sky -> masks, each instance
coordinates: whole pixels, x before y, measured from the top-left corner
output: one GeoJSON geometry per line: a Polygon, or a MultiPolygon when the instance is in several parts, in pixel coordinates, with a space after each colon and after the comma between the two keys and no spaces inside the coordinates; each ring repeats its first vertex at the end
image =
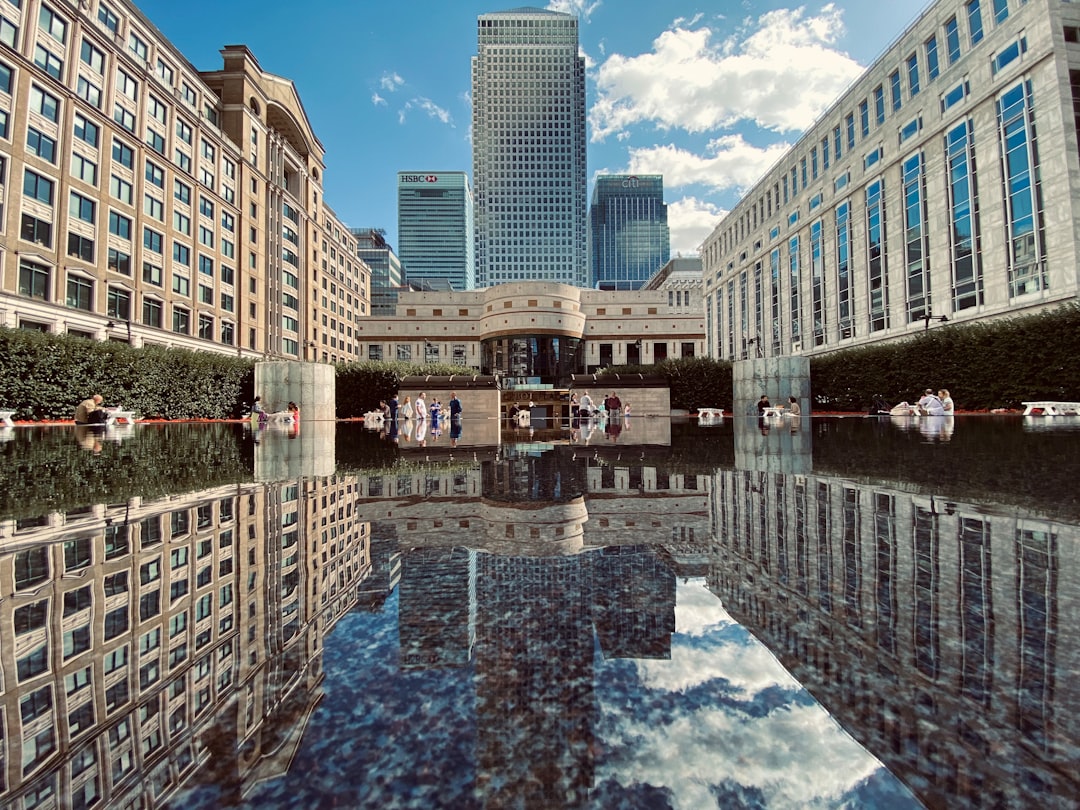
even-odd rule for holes
{"type": "MultiPolygon", "coordinates": [[[[580,20],[580,48],[587,65],[586,95],[589,196],[595,175],[607,173],[663,174],[673,255],[692,256],[726,212],[929,4],[926,0],[848,0],[800,5],[769,0],[665,0],[535,0],[533,5],[576,14],[580,20]]],[[[476,53],[476,20],[479,14],[516,8],[520,4],[446,0],[316,0],[304,5],[278,0],[136,0],[142,11],[199,71],[221,69],[220,48],[233,44],[247,44],[265,71],[292,79],[326,153],[325,198],[349,227],[380,227],[397,248],[396,176],[398,171],[464,171],[472,175],[470,58],[476,53]]]]}

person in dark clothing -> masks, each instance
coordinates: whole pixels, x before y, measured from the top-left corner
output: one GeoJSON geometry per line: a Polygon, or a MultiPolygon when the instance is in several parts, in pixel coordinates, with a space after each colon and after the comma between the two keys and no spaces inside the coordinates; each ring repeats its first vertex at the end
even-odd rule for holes
{"type": "Polygon", "coordinates": [[[460,418],[462,413],[462,405],[455,392],[452,392],[450,401],[449,402],[449,414],[451,419],[460,418]]]}

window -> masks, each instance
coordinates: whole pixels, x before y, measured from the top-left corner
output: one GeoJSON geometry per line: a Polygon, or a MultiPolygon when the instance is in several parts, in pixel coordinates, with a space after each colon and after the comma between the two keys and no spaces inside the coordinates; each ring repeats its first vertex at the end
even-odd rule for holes
{"type": "Polygon", "coordinates": [[[175,152],[175,157],[174,161],[179,168],[183,171],[190,174],[191,170],[191,157],[178,149],[175,152]]]}
{"type": "Polygon", "coordinates": [[[221,327],[221,336],[220,341],[226,345],[234,345],[234,328],[235,330],[234,324],[227,322],[222,322],[221,327]]]}
{"type": "Polygon", "coordinates": [[[75,137],[96,148],[99,142],[100,129],[98,125],[88,120],[80,113],[75,113],[74,133],[75,137]]]}
{"type": "Polygon", "coordinates": [[[177,179],[174,183],[174,198],[185,204],[190,204],[191,196],[191,187],[177,179]]]}
{"type": "Polygon", "coordinates": [[[148,228],[144,228],[144,248],[152,252],[159,254],[163,254],[163,235],[148,228]]]}
{"type": "Polygon", "coordinates": [[[0,92],[10,95],[13,87],[13,69],[5,63],[0,62],[0,92]]]}
{"type": "Polygon", "coordinates": [[[54,78],[60,81],[63,68],[63,61],[56,55],[41,45],[42,44],[36,44],[34,54],[34,61],[35,65],[54,78]]]}
{"type": "Polygon", "coordinates": [[[40,244],[46,247],[52,247],[52,226],[50,222],[39,219],[30,214],[23,213],[22,217],[20,235],[23,240],[40,244]]]}
{"type": "Polygon", "coordinates": [[[174,72],[172,68],[159,57],[156,63],[156,73],[168,87],[172,87],[174,82],[174,72]]]}
{"type": "Polygon", "coordinates": [[[173,260],[178,263],[186,267],[190,265],[190,247],[189,247],[178,242],[173,242],[173,260]]]}
{"type": "MultiPolygon", "coordinates": [[[[51,300],[50,289],[50,268],[21,258],[19,268],[19,294],[45,301],[51,300]]],[[[18,573],[16,577],[18,589],[18,573]]]]}
{"type": "Polygon", "coordinates": [[[879,148],[867,154],[864,158],[864,169],[868,169],[880,161],[882,154],[882,150],[879,146],[879,148]]]}
{"type": "Polygon", "coordinates": [[[60,43],[65,45],[66,41],[67,22],[48,7],[42,4],[39,14],[39,29],[60,43]]]}
{"type": "Polygon", "coordinates": [[[130,320],[131,310],[130,311],[131,297],[130,293],[126,290],[119,288],[110,287],[108,290],[107,313],[107,317],[125,321],[130,320]]]}
{"type": "Polygon", "coordinates": [[[913,52],[907,59],[907,71],[909,91],[910,98],[913,98],[918,95],[920,88],[918,61],[917,54],[913,52]]]}
{"type": "Polygon", "coordinates": [[[937,41],[935,36],[931,36],[925,43],[925,48],[928,80],[933,81],[939,74],[939,62],[937,41]]]}
{"type": "Polygon", "coordinates": [[[159,221],[163,221],[163,202],[147,194],[144,198],[143,210],[145,214],[159,221]]]}
{"type": "Polygon", "coordinates": [[[188,278],[178,274],[173,274],[172,288],[174,293],[187,297],[190,295],[190,282],[188,278]]]}
{"type": "Polygon", "coordinates": [[[145,179],[153,185],[164,190],[165,176],[164,169],[151,161],[147,160],[145,167],[145,179]]]}
{"type": "Polygon", "coordinates": [[[131,256],[127,253],[114,248],[109,248],[108,253],[108,269],[130,276],[131,274],[131,256]]]}
{"type": "Polygon", "coordinates": [[[142,322],[145,325],[157,328],[162,328],[162,305],[160,301],[144,297],[143,302],[143,309],[142,322]]]}
{"type": "Polygon", "coordinates": [[[134,164],[134,150],[118,139],[113,138],[112,157],[114,161],[127,168],[132,169],[134,164]]]}
{"type": "Polygon", "coordinates": [[[212,249],[214,246],[214,233],[212,229],[202,225],[199,225],[199,240],[201,244],[212,249]]]}
{"type": "Polygon", "coordinates": [[[955,15],[945,23],[946,47],[948,59],[950,65],[955,64],[959,59],[961,55],[958,24],[955,15]]]}
{"type": "Polygon", "coordinates": [[[130,183],[114,175],[110,177],[110,192],[112,196],[130,206],[133,201],[133,187],[130,183]]]}
{"type": "Polygon", "coordinates": [[[200,339],[209,340],[214,340],[214,320],[211,316],[200,314],[198,320],[198,335],[200,339]]]}
{"type": "Polygon", "coordinates": [[[30,153],[50,163],[56,164],[56,141],[52,138],[39,131],[31,126],[27,132],[27,148],[30,153]]]}
{"type": "Polygon", "coordinates": [[[892,111],[896,111],[900,110],[902,103],[902,95],[900,74],[899,71],[894,71],[889,77],[891,96],[892,111]]]}
{"type": "Polygon", "coordinates": [[[998,25],[1002,24],[1009,16],[1008,0],[993,0],[993,11],[995,23],[998,25]]]}
{"type": "Polygon", "coordinates": [[[131,232],[132,220],[118,212],[110,211],[109,216],[109,233],[129,241],[131,237],[131,232]]]}
{"type": "Polygon", "coordinates": [[[115,35],[119,33],[119,18],[105,3],[100,3],[98,13],[98,19],[101,24],[115,35]]]}
{"type": "Polygon", "coordinates": [[[878,85],[873,92],[875,115],[876,124],[881,125],[885,119],[885,112],[884,89],[882,85],[878,85]]]}
{"type": "Polygon", "coordinates": [[[162,286],[162,268],[148,262],[144,262],[143,267],[143,281],[154,286],[162,286]]]}
{"type": "MultiPolygon", "coordinates": [[[[221,275],[220,276],[223,283],[232,285],[234,282],[234,272],[233,268],[223,264],[220,271],[221,275]]],[[[288,305],[287,298],[291,297],[284,293],[283,294],[283,304],[288,305]]]]}
{"type": "Polygon", "coordinates": [[[969,37],[972,48],[979,43],[983,37],[983,27],[981,13],[980,0],[970,0],[966,5],[966,10],[968,18],[969,37]]]}
{"type": "Polygon", "coordinates": [[[23,193],[24,197],[49,205],[53,205],[53,189],[55,185],[50,178],[31,172],[28,167],[23,176],[23,193]]]}
{"type": "Polygon", "coordinates": [[[36,85],[32,85],[30,93],[30,101],[31,111],[54,123],[58,123],[60,103],[58,98],[48,93],[36,85]]]}
{"type": "Polygon", "coordinates": [[[1018,40],[1013,42],[1004,48],[995,55],[992,60],[992,73],[995,75],[1011,63],[1020,58],[1021,54],[1025,52],[1027,46],[1026,37],[1022,37],[1018,40]]]}
{"type": "Polygon", "coordinates": [[[173,310],[172,331],[182,334],[190,334],[190,312],[186,308],[174,306],[173,310]]]}
{"type": "Polygon", "coordinates": [[[192,145],[192,127],[183,120],[178,119],[176,125],[176,134],[179,139],[188,145],[192,145]]]}
{"type": "Polygon", "coordinates": [[[134,133],[135,129],[135,119],[134,114],[117,103],[114,108],[114,114],[113,118],[116,123],[129,132],[134,133]]]}
{"type": "Polygon", "coordinates": [[[165,156],[165,141],[164,136],[152,129],[148,128],[146,142],[148,146],[160,155],[165,156]]]}
{"type": "Polygon", "coordinates": [[[85,157],[76,153],[72,153],[71,172],[72,176],[88,184],[93,185],[97,185],[97,164],[85,157]]]}
{"type": "MultiPolygon", "coordinates": [[[[228,293],[222,292],[221,297],[221,309],[227,312],[234,312],[235,307],[234,300],[234,296],[228,293]]],[[[293,331],[297,331],[299,329],[294,318],[293,321],[293,331]]]]}
{"type": "Polygon", "coordinates": [[[214,216],[214,203],[205,197],[200,195],[199,202],[199,211],[201,215],[208,217],[212,219],[214,216]]]}
{"type": "Polygon", "coordinates": [[[201,255],[199,257],[199,272],[212,278],[214,275],[214,260],[207,256],[201,255]]]}
{"type": "Polygon", "coordinates": [[[136,100],[138,95],[138,82],[122,69],[118,68],[116,74],[116,90],[130,100],[136,100]]]}
{"type": "Polygon", "coordinates": [[[146,43],[138,36],[133,31],[129,36],[129,49],[134,56],[140,61],[145,63],[148,56],[148,48],[146,43]]]}
{"type": "Polygon", "coordinates": [[[13,49],[16,49],[16,41],[18,37],[18,27],[4,17],[0,16],[0,43],[4,44],[13,49]]]}
{"type": "Polygon", "coordinates": [[[70,192],[69,213],[70,217],[92,224],[95,222],[95,211],[96,205],[94,201],[76,192],[70,192]]]}
{"type": "Polygon", "coordinates": [[[213,306],[214,302],[214,290],[206,285],[200,284],[198,287],[198,296],[199,302],[208,305],[213,306]]]}
{"type": "Polygon", "coordinates": [[[45,628],[48,616],[48,599],[14,609],[14,629],[17,636],[45,628]]]}
{"type": "Polygon", "coordinates": [[[74,233],[69,233],[68,242],[68,255],[89,263],[94,263],[94,239],[74,233]]]}
{"type": "Polygon", "coordinates": [[[93,310],[93,282],[85,277],[69,274],[67,284],[67,306],[73,308],[89,311],[93,310]]]}
{"type": "Polygon", "coordinates": [[[968,83],[966,80],[961,82],[943,95],[941,102],[942,113],[956,104],[962,101],[966,98],[968,91],[968,83]]]}

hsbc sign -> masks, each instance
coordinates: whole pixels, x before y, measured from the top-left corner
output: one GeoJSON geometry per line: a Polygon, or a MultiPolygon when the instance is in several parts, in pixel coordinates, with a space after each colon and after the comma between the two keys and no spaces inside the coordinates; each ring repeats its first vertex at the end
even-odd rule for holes
{"type": "Polygon", "coordinates": [[[432,174],[426,175],[399,175],[400,182],[407,183],[435,183],[438,181],[438,177],[432,174]]]}

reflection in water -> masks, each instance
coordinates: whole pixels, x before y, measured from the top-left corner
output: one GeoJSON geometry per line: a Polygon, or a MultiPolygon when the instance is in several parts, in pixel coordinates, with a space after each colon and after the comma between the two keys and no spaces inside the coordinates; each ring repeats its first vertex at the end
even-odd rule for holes
{"type": "MultiPolygon", "coordinates": [[[[1017,508],[990,510],[907,484],[813,471],[851,458],[851,431],[887,429],[878,442],[904,440],[896,428],[812,421],[795,429],[740,435],[692,426],[672,432],[672,447],[645,450],[620,443],[605,450],[537,443],[422,457],[348,431],[335,435],[222,429],[136,433],[94,455],[64,434],[77,472],[105,476],[98,501],[79,483],[56,480],[58,452],[49,433],[0,445],[29,485],[24,509],[11,502],[0,527],[0,805],[13,807],[300,806],[701,806],[912,805],[908,787],[930,805],[1063,805],[1077,794],[1077,672],[1078,526],[1017,508]],[[52,469],[54,496],[33,488],[52,469]],[[204,486],[184,489],[201,466],[204,486]],[[135,467],[147,491],[119,467],[135,467]]],[[[962,452],[964,431],[958,431],[949,451],[962,452]]]]}

